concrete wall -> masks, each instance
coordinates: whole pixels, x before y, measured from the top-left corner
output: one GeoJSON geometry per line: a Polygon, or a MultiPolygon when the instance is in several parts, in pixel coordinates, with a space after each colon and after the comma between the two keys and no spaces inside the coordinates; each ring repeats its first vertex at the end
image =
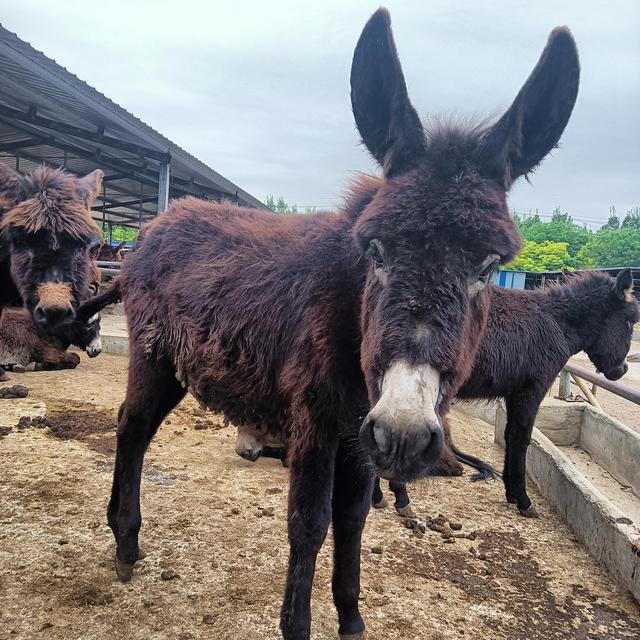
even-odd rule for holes
{"type": "MultiPolygon", "coordinates": [[[[553,443],[559,446],[567,446],[578,443],[580,439],[582,416],[586,406],[586,403],[570,403],[550,397],[546,397],[540,407],[534,423],[536,428],[543,432],[553,443]]],[[[495,425],[496,441],[504,447],[504,433],[506,426],[507,415],[505,405],[501,402],[496,412],[495,425]]]]}
{"type": "Polygon", "coordinates": [[[527,472],[542,493],[555,507],[596,560],[603,564],[617,581],[631,592],[636,601],[640,602],[640,532],[637,527],[629,522],[624,513],[598,492],[575,468],[545,435],[535,429],[527,455],[527,472]]]}
{"type": "Polygon", "coordinates": [[[580,446],[595,460],[623,485],[630,486],[635,494],[640,497],[640,435],[616,419],[591,406],[586,406],[583,413],[580,438],[580,446]]]}

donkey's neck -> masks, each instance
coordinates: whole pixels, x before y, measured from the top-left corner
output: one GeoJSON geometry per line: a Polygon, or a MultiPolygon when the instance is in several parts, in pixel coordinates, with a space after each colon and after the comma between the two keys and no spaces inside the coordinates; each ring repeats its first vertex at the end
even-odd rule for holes
{"type": "Polygon", "coordinates": [[[560,285],[544,294],[544,305],[563,330],[568,347],[572,355],[587,349],[593,342],[597,335],[606,311],[606,305],[610,290],[601,279],[592,281],[585,281],[560,285]]]}

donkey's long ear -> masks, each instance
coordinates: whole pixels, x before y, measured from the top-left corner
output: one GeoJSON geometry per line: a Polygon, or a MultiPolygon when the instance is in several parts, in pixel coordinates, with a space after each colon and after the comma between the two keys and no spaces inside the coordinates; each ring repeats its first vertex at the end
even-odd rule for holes
{"type": "Polygon", "coordinates": [[[616,296],[623,300],[629,302],[633,300],[633,276],[630,268],[626,268],[619,272],[616,278],[615,289],[616,296]]]}
{"type": "Polygon", "coordinates": [[[480,143],[481,157],[485,168],[508,187],[519,177],[533,170],[557,144],[571,115],[578,92],[580,69],[576,43],[567,27],[558,27],[551,32],[546,46],[536,66],[508,110],[497,123],[486,132],[480,143]]]}
{"type": "Polygon", "coordinates": [[[0,214],[11,209],[25,197],[24,179],[20,174],[4,164],[0,163],[0,214]]]}
{"type": "Polygon", "coordinates": [[[423,154],[425,147],[425,135],[419,118],[408,97],[405,82],[390,26],[390,15],[386,9],[382,8],[373,14],[365,26],[355,49],[351,71],[351,102],[356,124],[365,145],[376,160],[382,165],[385,175],[389,176],[410,169],[423,154]]]}
{"type": "Polygon", "coordinates": [[[82,198],[86,201],[88,208],[92,206],[95,199],[100,192],[102,185],[104,174],[99,168],[87,175],[78,179],[78,185],[80,192],[82,198]]]}

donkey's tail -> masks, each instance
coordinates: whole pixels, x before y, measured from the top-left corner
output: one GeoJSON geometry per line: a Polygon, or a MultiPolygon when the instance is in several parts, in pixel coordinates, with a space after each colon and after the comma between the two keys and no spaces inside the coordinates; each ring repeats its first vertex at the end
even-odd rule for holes
{"type": "Polygon", "coordinates": [[[484,461],[469,454],[467,454],[461,451],[451,442],[450,446],[455,458],[462,463],[473,468],[477,469],[477,473],[473,474],[470,479],[473,481],[495,479],[496,476],[501,477],[500,473],[494,469],[491,465],[484,461]]]}
{"type": "Polygon", "coordinates": [[[120,277],[114,279],[109,287],[103,292],[87,300],[80,305],[76,313],[76,318],[81,321],[86,321],[107,306],[122,301],[120,277]]]}

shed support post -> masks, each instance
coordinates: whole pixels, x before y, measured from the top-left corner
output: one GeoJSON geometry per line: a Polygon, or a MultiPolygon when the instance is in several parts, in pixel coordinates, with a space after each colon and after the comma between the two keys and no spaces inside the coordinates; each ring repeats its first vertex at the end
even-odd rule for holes
{"type": "Polygon", "coordinates": [[[170,168],[169,162],[160,164],[159,173],[158,196],[157,204],[158,214],[159,214],[166,210],[168,206],[169,194],[170,168]]]}

